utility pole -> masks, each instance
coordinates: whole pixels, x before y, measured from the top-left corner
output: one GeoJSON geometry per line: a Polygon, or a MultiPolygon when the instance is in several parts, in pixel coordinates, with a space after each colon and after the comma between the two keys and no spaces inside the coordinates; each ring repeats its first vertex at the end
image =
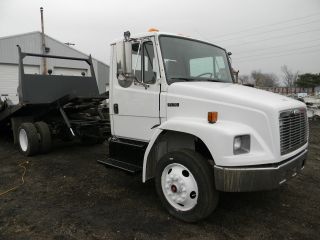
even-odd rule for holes
{"type": "MultiPolygon", "coordinates": [[[[43,7],[40,8],[41,17],[41,21],[42,37],[42,53],[43,55],[47,52],[45,51],[46,49],[45,39],[44,30],[44,24],[43,11],[43,7]]],[[[43,75],[47,75],[47,60],[44,56],[42,59],[43,67],[43,75]]]]}

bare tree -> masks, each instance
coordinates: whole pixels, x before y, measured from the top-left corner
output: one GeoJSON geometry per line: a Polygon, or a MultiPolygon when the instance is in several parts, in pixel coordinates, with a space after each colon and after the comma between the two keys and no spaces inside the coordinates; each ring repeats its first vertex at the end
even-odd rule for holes
{"type": "Polygon", "coordinates": [[[238,80],[239,83],[242,84],[247,84],[252,83],[249,75],[239,75],[238,80]]]}
{"type": "Polygon", "coordinates": [[[285,86],[288,87],[294,87],[296,84],[296,82],[298,78],[298,71],[293,73],[286,65],[283,65],[281,68],[281,69],[283,73],[283,81],[285,86]]]}
{"type": "Polygon", "coordinates": [[[271,73],[263,73],[260,71],[254,71],[251,73],[251,77],[253,80],[255,85],[259,87],[277,87],[279,82],[278,78],[275,74],[271,73]]]}

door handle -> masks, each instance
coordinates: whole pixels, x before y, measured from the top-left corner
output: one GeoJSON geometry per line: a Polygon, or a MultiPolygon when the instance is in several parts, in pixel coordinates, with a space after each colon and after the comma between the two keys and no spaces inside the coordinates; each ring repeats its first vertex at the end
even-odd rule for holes
{"type": "Polygon", "coordinates": [[[119,109],[118,104],[114,104],[113,107],[114,113],[117,114],[119,113],[119,109]]]}

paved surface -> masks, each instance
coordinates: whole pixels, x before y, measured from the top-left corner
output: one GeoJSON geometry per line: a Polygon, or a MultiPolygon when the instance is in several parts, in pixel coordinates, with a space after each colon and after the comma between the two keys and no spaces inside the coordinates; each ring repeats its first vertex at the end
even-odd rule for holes
{"type": "Polygon", "coordinates": [[[27,160],[26,169],[25,184],[14,191],[0,197],[0,239],[109,239],[320,239],[320,122],[311,124],[311,143],[308,164],[303,173],[275,191],[252,193],[221,194],[220,202],[215,212],[207,220],[194,224],[186,224],[170,217],[160,204],[155,191],[153,182],[142,184],[140,175],[133,176],[118,170],[105,167],[96,163],[96,159],[103,159],[107,153],[107,144],[91,147],[84,147],[70,143],[66,144],[58,143],[53,152],[48,155],[41,155],[27,159],[21,156],[10,140],[4,136],[0,137],[0,192],[20,183],[23,168],[17,166],[27,160]]]}

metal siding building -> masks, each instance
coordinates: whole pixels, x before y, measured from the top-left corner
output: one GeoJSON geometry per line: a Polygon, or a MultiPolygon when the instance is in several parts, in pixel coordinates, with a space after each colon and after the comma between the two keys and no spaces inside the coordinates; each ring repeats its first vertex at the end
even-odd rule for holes
{"type": "MultiPolygon", "coordinates": [[[[39,31],[18,35],[0,38],[0,95],[5,96],[15,103],[18,101],[17,93],[18,79],[18,50],[16,45],[20,45],[23,52],[38,53],[42,53],[41,33],[39,31]]],[[[81,75],[81,72],[90,73],[89,67],[85,62],[64,60],[60,59],[53,59],[47,58],[47,69],[51,69],[55,75],[81,75]]],[[[51,50],[46,54],[53,55],[59,55],[73,57],[87,58],[87,55],[79,51],[68,46],[63,43],[45,35],[46,46],[51,50]]],[[[94,68],[100,93],[105,92],[109,83],[109,66],[95,59],[93,59],[94,68]]],[[[42,60],[41,58],[27,57],[24,60],[25,72],[32,74],[39,74],[43,72],[42,60]]]]}

